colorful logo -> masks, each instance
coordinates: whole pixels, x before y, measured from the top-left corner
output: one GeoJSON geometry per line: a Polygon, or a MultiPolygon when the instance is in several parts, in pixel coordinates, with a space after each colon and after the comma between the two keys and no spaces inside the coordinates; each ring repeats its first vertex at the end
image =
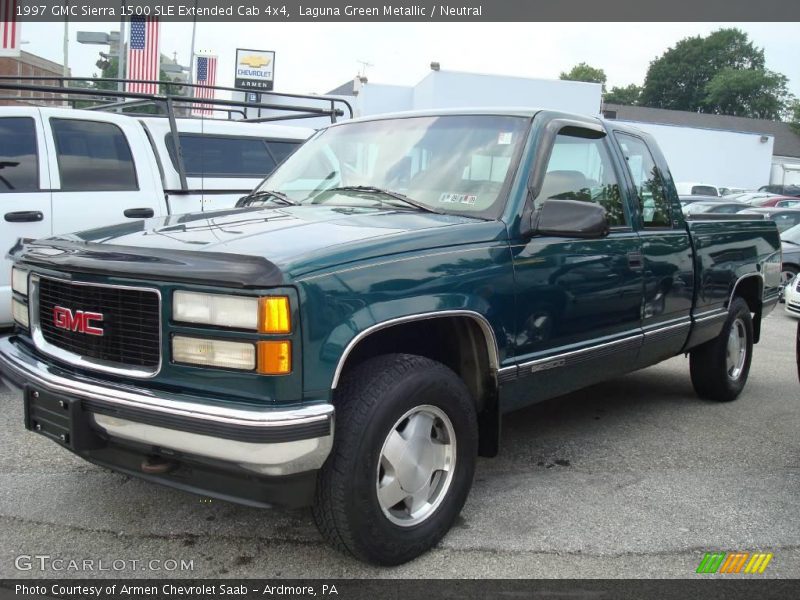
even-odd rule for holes
{"type": "Polygon", "coordinates": [[[773,553],[728,552],[706,552],[695,573],[725,573],[730,574],[734,573],[759,574],[764,573],[767,566],[773,557],[773,553]]]}
{"type": "Polygon", "coordinates": [[[240,60],[239,64],[243,65],[248,66],[255,69],[259,69],[268,65],[271,63],[271,58],[255,55],[247,55],[240,60]]]}

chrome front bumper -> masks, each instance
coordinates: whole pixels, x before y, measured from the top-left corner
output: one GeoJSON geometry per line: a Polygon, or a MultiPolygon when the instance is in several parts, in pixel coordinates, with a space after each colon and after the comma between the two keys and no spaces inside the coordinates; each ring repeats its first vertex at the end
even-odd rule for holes
{"type": "Polygon", "coordinates": [[[21,391],[27,387],[80,399],[84,410],[90,413],[95,428],[113,440],[128,441],[180,453],[224,461],[250,471],[269,476],[283,476],[315,470],[321,467],[331,450],[333,439],[333,406],[327,402],[295,408],[236,408],[219,401],[84,378],[79,379],[62,369],[43,362],[26,347],[13,337],[0,339],[0,377],[13,388],[21,391]]]}

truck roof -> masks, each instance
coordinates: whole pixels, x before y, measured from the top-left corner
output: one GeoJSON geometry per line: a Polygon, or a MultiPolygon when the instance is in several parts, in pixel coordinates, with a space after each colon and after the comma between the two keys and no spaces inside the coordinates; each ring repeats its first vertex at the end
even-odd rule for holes
{"type": "Polygon", "coordinates": [[[390,119],[421,117],[486,115],[532,118],[542,112],[551,113],[554,117],[571,118],[587,122],[601,123],[611,125],[615,129],[633,132],[643,136],[650,137],[647,133],[631,125],[621,123],[615,120],[608,120],[596,115],[590,115],[564,112],[553,109],[537,107],[464,107],[460,108],[434,109],[425,109],[410,111],[402,111],[365,116],[341,121],[325,127],[332,127],[346,123],[376,121],[390,119]]]}
{"type": "MultiPolygon", "coordinates": [[[[314,129],[303,127],[265,123],[256,123],[244,121],[189,118],[177,118],[176,123],[178,131],[182,133],[189,133],[245,136],[286,139],[304,141],[314,133],[314,129]]],[[[137,118],[142,122],[155,134],[167,134],[170,130],[169,120],[163,117],[146,117],[138,116],[137,118]]]]}
{"type": "MultiPolygon", "coordinates": [[[[215,119],[185,118],[176,118],[178,132],[275,138],[304,141],[314,133],[313,128],[277,124],[215,119]]],[[[152,116],[130,115],[111,112],[63,107],[15,106],[2,106],[0,110],[1,116],[30,115],[32,110],[39,110],[44,117],[67,118],[93,120],[95,115],[102,115],[102,120],[114,122],[135,119],[145,123],[155,133],[170,131],[169,120],[164,116],[152,116]]]]}

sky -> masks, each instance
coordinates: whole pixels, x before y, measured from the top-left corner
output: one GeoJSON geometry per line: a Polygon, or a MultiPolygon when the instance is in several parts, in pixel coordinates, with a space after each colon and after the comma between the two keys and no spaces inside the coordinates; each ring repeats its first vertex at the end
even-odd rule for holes
{"type": "MultiPolygon", "coordinates": [[[[442,70],[450,70],[552,79],[581,61],[606,70],[609,87],[643,82],[649,63],[682,38],[694,35],[705,35],[721,27],[736,26],[749,34],[751,40],[765,51],[767,68],[787,75],[791,92],[800,98],[800,24],[796,23],[268,23],[197,23],[195,51],[207,51],[219,56],[218,85],[232,86],[236,47],[275,51],[275,91],[290,93],[325,93],[358,75],[364,61],[370,82],[413,86],[428,73],[432,60],[440,63],[442,70]]],[[[63,57],[63,23],[25,23],[22,27],[23,49],[60,63],[63,57]]],[[[98,71],[94,64],[102,47],[77,44],[76,31],[111,31],[119,28],[119,23],[70,23],[69,65],[74,76],[89,76],[98,71]]],[[[192,23],[162,23],[162,54],[176,55],[181,65],[189,62],[192,23]]]]}

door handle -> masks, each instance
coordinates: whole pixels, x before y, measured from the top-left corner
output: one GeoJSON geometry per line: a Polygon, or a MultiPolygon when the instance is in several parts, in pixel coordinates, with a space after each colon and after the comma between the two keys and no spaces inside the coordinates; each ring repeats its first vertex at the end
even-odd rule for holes
{"type": "Polygon", "coordinates": [[[634,270],[643,270],[643,255],[639,252],[631,252],[627,254],[629,267],[634,270]]]}
{"type": "Polygon", "coordinates": [[[42,212],[38,211],[17,211],[6,213],[4,216],[5,221],[10,222],[35,222],[42,221],[44,217],[42,212]]]}
{"type": "Polygon", "coordinates": [[[150,218],[154,216],[154,210],[150,208],[132,208],[124,210],[124,216],[128,218],[150,218]]]}

